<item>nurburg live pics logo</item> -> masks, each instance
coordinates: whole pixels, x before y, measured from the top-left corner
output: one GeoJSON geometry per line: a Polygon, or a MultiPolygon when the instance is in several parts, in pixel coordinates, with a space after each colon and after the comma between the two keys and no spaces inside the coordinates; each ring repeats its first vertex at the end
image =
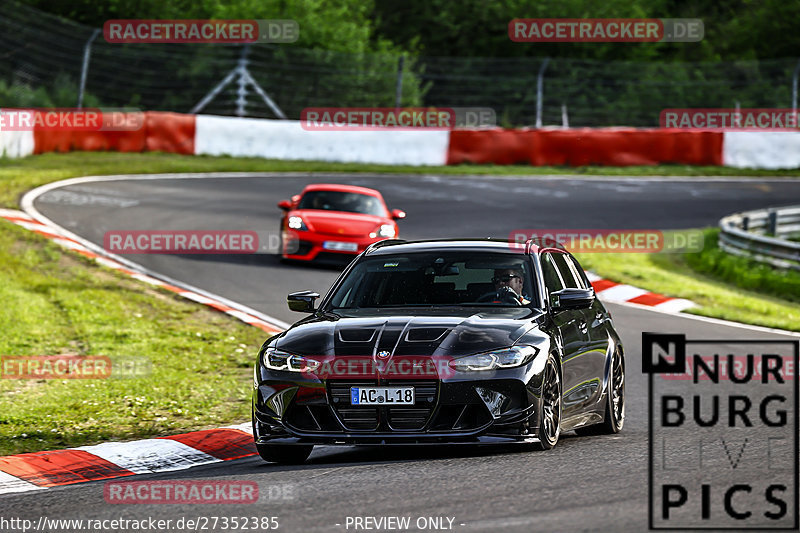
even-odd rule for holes
{"type": "Polygon", "coordinates": [[[800,347],[797,340],[737,340],[688,340],[683,334],[646,333],[642,334],[642,369],[648,376],[649,462],[649,530],[798,530],[798,358],[800,347]]]}

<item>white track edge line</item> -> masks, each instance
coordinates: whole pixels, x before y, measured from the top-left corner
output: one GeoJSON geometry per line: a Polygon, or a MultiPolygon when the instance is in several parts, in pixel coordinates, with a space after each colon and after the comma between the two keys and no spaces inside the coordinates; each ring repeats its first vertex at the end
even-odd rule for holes
{"type": "Polygon", "coordinates": [[[664,315],[675,316],[682,318],[715,324],[729,327],[733,327],[766,333],[771,333],[778,334],[800,338],[800,332],[796,332],[761,326],[740,323],[722,319],[687,313],[669,311],[652,306],[623,301],[617,302],[604,302],[608,304],[630,307],[643,310],[647,310],[664,315]]]}
{"type": "MultiPolygon", "coordinates": [[[[104,177],[87,177],[85,178],[74,178],[44,185],[27,192],[22,198],[20,202],[23,211],[41,223],[60,232],[65,236],[78,242],[88,249],[100,256],[117,262],[137,272],[160,280],[169,284],[214,300],[234,309],[253,316],[280,330],[286,330],[290,325],[276,318],[223,297],[159,273],[115,254],[108,252],[101,247],[60,226],[39,212],[33,205],[35,199],[45,193],[58,188],[78,183],[88,183],[106,181],[104,177]]],[[[110,176],[114,179],[118,176],[110,176]]]]}

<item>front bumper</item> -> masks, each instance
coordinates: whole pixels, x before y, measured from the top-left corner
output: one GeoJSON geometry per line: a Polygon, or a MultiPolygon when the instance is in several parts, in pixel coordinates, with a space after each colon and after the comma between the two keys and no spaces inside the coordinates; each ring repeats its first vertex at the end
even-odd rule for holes
{"type": "Polygon", "coordinates": [[[283,232],[283,243],[282,258],[301,261],[313,261],[348,262],[354,257],[365,250],[369,246],[374,243],[385,239],[384,237],[354,236],[328,235],[305,231],[292,230],[283,232]],[[323,246],[328,242],[355,244],[356,249],[352,250],[345,250],[327,249],[323,246]]]}
{"type": "Polygon", "coordinates": [[[253,415],[254,435],[258,443],[335,444],[397,444],[462,442],[467,443],[490,443],[491,439],[512,440],[529,440],[535,438],[539,423],[541,374],[531,374],[523,368],[503,370],[481,379],[407,380],[334,380],[318,381],[306,376],[286,376],[289,372],[272,372],[255,387],[253,395],[253,415]],[[349,402],[349,391],[351,386],[414,386],[415,404],[407,406],[352,406],[349,402]]]}

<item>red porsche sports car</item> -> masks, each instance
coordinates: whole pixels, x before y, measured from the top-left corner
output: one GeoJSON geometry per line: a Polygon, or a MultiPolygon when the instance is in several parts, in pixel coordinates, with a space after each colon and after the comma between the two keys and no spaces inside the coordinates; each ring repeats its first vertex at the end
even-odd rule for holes
{"type": "Polygon", "coordinates": [[[376,190],[362,187],[336,184],[310,184],[299,194],[277,204],[284,212],[281,222],[282,258],[294,260],[325,260],[337,262],[350,259],[371,244],[381,240],[395,238],[399,235],[396,220],[407,216],[399,209],[388,210],[381,193],[376,190]]]}

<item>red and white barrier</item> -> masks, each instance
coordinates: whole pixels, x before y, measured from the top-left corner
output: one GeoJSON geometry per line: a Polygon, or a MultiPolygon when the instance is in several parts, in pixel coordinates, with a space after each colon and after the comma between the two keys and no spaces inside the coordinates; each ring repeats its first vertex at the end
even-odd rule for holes
{"type": "Polygon", "coordinates": [[[726,132],[723,145],[723,165],[728,167],[743,168],[782,169],[791,169],[800,168],[800,133],[794,132],[764,131],[765,132],[749,131],[745,132],[726,132]]]}
{"type": "Polygon", "coordinates": [[[599,129],[584,128],[574,129],[520,129],[510,130],[497,128],[484,130],[452,130],[448,153],[448,164],[472,163],[491,164],[529,164],[537,166],[574,166],[597,165],[622,166],[670,163],[697,165],[720,165],[722,161],[722,132],[664,129],[607,128],[599,129]]]}
{"type": "Polygon", "coordinates": [[[108,151],[131,152],[160,151],[191,155],[195,154],[195,116],[176,113],[145,112],[142,128],[132,130],[108,131],[90,131],[70,130],[59,128],[34,128],[33,134],[34,142],[33,153],[81,151],[108,151]]]}
{"type": "Polygon", "coordinates": [[[126,152],[160,151],[192,155],[228,155],[236,157],[261,157],[270,159],[436,166],[466,163],[489,164],[526,164],[538,166],[570,166],[603,165],[617,166],[673,164],[775,169],[800,168],[800,131],[735,131],[688,129],[587,128],[565,129],[560,128],[520,129],[392,130],[316,131],[303,128],[299,121],[288,121],[155,112],[145,112],[144,127],[135,131],[66,131],[38,129],[31,132],[0,131],[0,153],[10,157],[23,157],[33,153],[108,150],[126,152]]]}
{"type": "Polygon", "coordinates": [[[449,137],[449,132],[445,130],[397,130],[312,131],[301,127],[301,121],[268,120],[198,115],[196,119],[195,154],[202,155],[227,155],[243,157],[259,157],[284,160],[303,160],[408,165],[425,165],[440,166],[445,164],[449,137]]]}
{"type": "Polygon", "coordinates": [[[0,130],[0,157],[16,158],[25,157],[34,153],[34,136],[33,131],[4,131],[0,130]]]}

